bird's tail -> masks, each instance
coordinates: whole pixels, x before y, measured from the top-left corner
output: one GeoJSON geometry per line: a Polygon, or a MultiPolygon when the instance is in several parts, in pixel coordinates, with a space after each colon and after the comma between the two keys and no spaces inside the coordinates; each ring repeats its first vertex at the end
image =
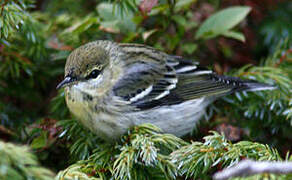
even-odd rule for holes
{"type": "Polygon", "coordinates": [[[231,93],[241,91],[256,91],[269,90],[273,90],[277,88],[276,86],[264,83],[262,83],[252,80],[244,80],[237,77],[224,76],[216,75],[218,79],[219,79],[225,83],[231,84],[233,85],[230,92],[228,93],[231,93]]]}
{"type": "Polygon", "coordinates": [[[263,83],[261,83],[254,81],[243,81],[244,85],[245,85],[245,89],[243,90],[248,91],[257,91],[268,90],[272,90],[276,89],[276,86],[271,85],[263,83]]]}

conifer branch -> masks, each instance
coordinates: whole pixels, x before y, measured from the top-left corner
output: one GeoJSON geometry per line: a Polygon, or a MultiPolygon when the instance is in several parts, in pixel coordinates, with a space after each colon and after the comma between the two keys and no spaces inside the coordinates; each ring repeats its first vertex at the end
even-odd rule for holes
{"type": "Polygon", "coordinates": [[[31,153],[29,148],[26,146],[17,146],[13,144],[0,141],[0,169],[1,167],[0,175],[0,179],[4,180],[19,179],[30,179],[49,180],[53,180],[54,174],[49,170],[43,167],[41,167],[37,161],[36,156],[31,153]]]}
{"type": "Polygon", "coordinates": [[[235,144],[233,144],[225,139],[225,138],[216,132],[212,132],[212,135],[204,137],[204,143],[200,142],[194,142],[191,144],[183,147],[171,153],[171,158],[173,163],[175,163],[178,168],[180,174],[187,177],[191,177],[195,178],[201,176],[209,171],[214,167],[228,167],[238,163],[242,158],[248,158],[266,160],[277,160],[281,159],[278,153],[275,149],[272,149],[265,145],[246,141],[242,141],[235,144]]]}

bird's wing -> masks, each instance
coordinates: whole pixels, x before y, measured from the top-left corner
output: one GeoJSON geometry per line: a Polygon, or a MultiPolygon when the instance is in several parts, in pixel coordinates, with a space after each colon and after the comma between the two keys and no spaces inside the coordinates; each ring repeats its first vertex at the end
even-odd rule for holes
{"type": "Polygon", "coordinates": [[[140,45],[135,46],[135,49],[130,49],[134,46],[130,44],[128,50],[129,57],[127,59],[125,73],[121,79],[116,84],[113,88],[114,94],[129,102],[132,105],[140,109],[148,109],[160,106],[177,104],[188,100],[211,96],[216,97],[228,94],[238,90],[242,90],[251,89],[257,87],[265,86],[265,84],[242,80],[238,78],[217,75],[211,70],[199,66],[199,64],[192,61],[183,59],[180,57],[167,55],[151,48],[140,45]]]}
{"type": "Polygon", "coordinates": [[[164,61],[155,57],[151,57],[144,54],[135,54],[128,58],[126,67],[123,77],[117,82],[113,88],[114,95],[121,97],[122,99],[139,108],[143,108],[144,105],[149,104],[154,107],[155,103],[159,100],[169,95],[171,91],[175,88],[178,81],[175,70],[171,66],[167,65],[164,61]]]}

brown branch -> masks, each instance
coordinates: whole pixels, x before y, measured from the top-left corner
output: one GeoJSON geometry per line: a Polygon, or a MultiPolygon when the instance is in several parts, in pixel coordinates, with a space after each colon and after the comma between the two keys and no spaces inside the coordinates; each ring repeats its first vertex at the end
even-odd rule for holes
{"type": "Polygon", "coordinates": [[[1,11],[0,15],[2,16],[4,9],[5,6],[8,2],[8,0],[5,0],[3,4],[1,6],[1,11]]]}
{"type": "Polygon", "coordinates": [[[280,58],[279,63],[278,61],[275,65],[275,67],[277,67],[283,62],[284,62],[285,59],[286,61],[287,55],[287,54],[292,53],[292,48],[290,49],[288,49],[280,58]]]}
{"type": "Polygon", "coordinates": [[[260,72],[243,72],[237,76],[239,77],[251,75],[255,75],[259,73],[260,72]]]}
{"type": "Polygon", "coordinates": [[[0,50],[0,54],[3,54],[5,56],[14,56],[18,58],[28,64],[31,64],[31,61],[27,58],[20,55],[19,53],[15,52],[5,52],[4,48],[5,48],[5,45],[3,49],[0,50]]]}
{"type": "Polygon", "coordinates": [[[13,136],[16,134],[12,131],[8,129],[1,125],[0,126],[0,132],[1,132],[8,135],[13,136]]]}

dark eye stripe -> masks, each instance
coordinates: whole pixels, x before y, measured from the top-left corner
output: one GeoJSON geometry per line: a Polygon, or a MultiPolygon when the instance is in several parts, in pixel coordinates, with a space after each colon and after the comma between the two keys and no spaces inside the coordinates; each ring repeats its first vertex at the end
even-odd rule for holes
{"type": "Polygon", "coordinates": [[[86,79],[92,79],[97,78],[101,71],[100,71],[96,69],[94,70],[87,76],[86,75],[86,79]]]}

